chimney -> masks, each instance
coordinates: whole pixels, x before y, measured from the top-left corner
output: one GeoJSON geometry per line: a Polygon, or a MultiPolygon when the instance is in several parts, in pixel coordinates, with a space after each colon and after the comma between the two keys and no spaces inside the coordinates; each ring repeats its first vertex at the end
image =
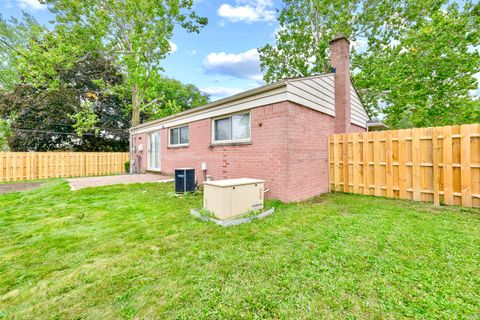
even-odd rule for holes
{"type": "Polygon", "coordinates": [[[335,111],[335,133],[344,133],[350,131],[351,123],[351,101],[350,92],[351,88],[350,71],[350,62],[349,41],[342,35],[338,36],[330,42],[330,61],[332,66],[335,70],[334,81],[335,111]]]}

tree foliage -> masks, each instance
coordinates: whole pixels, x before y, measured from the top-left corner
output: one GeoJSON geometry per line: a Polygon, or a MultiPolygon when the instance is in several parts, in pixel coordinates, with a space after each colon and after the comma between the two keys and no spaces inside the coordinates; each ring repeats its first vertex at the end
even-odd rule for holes
{"type": "Polygon", "coordinates": [[[100,56],[91,56],[87,59],[80,61],[72,68],[64,70],[60,69],[54,77],[59,80],[57,88],[48,88],[36,86],[26,83],[17,84],[13,90],[0,94],[0,116],[5,119],[10,119],[13,133],[9,140],[10,148],[15,151],[26,151],[30,150],[41,151],[64,149],[79,151],[123,151],[128,149],[129,114],[125,111],[123,98],[114,92],[105,91],[102,85],[95,79],[100,78],[102,82],[113,86],[122,83],[123,78],[108,60],[100,56]],[[88,105],[89,112],[94,114],[94,121],[90,121],[86,127],[83,122],[89,120],[78,116],[85,112],[85,105],[88,105]],[[94,79],[92,74],[97,75],[94,79]]]}
{"type": "Polygon", "coordinates": [[[170,78],[157,76],[149,90],[149,94],[151,103],[147,104],[142,110],[146,120],[152,120],[164,117],[176,113],[205,104],[209,102],[209,97],[207,94],[203,93],[193,84],[184,84],[177,80],[170,78]]]}
{"type": "MultiPolygon", "coordinates": [[[[7,140],[7,134],[11,132],[8,140],[11,148],[16,151],[29,150],[52,150],[59,149],[82,150],[123,151],[128,149],[128,129],[131,125],[132,101],[131,83],[127,82],[125,66],[117,66],[120,62],[118,56],[106,52],[107,46],[102,43],[95,48],[95,39],[89,39],[84,29],[78,28],[77,32],[61,29],[49,30],[41,26],[31,17],[26,15],[23,20],[0,21],[0,56],[9,58],[3,64],[2,75],[10,74],[2,78],[0,94],[0,115],[2,123],[2,137],[7,140]],[[73,37],[66,40],[67,35],[73,37]]],[[[176,80],[163,77],[157,72],[161,69],[154,67],[151,71],[148,85],[145,90],[144,105],[139,111],[142,119],[147,120],[168,115],[208,102],[208,96],[202,94],[194,85],[185,85],[176,80]]]]}
{"type": "Polygon", "coordinates": [[[124,77],[125,84],[130,89],[132,117],[132,124],[137,125],[140,121],[141,107],[147,103],[147,94],[153,79],[161,70],[160,63],[171,50],[170,40],[173,34],[174,26],[178,25],[190,32],[197,32],[207,23],[207,19],[200,17],[192,10],[193,0],[50,0],[45,0],[55,15],[56,26],[54,32],[47,35],[42,42],[48,42],[48,50],[44,50],[43,43],[33,49],[37,64],[25,64],[27,70],[23,73],[30,75],[37,81],[42,80],[53,74],[58,65],[68,65],[73,66],[75,62],[94,52],[99,52],[104,55],[109,56],[120,69],[124,77]]]}
{"type": "Polygon", "coordinates": [[[278,17],[280,25],[275,45],[267,45],[259,49],[262,69],[266,70],[265,81],[271,82],[287,77],[297,77],[329,72],[328,42],[339,34],[343,34],[351,40],[353,77],[362,99],[370,114],[383,116],[388,124],[394,127],[439,125],[480,121],[479,100],[471,93],[479,87],[474,76],[480,72],[479,43],[479,5],[468,1],[458,4],[440,0],[413,1],[409,0],[356,0],[350,1],[328,0],[285,0],[278,17]]]}
{"type": "Polygon", "coordinates": [[[9,139],[12,134],[11,124],[12,120],[10,119],[6,119],[0,118],[0,152],[7,151],[11,150],[10,149],[8,143],[9,139]]]}
{"type": "Polygon", "coordinates": [[[27,50],[29,44],[29,40],[34,38],[37,34],[41,34],[43,31],[43,27],[38,24],[34,18],[29,15],[24,13],[22,21],[12,18],[8,22],[0,13],[0,88],[7,90],[11,90],[20,81],[19,64],[19,59],[27,50]]]}

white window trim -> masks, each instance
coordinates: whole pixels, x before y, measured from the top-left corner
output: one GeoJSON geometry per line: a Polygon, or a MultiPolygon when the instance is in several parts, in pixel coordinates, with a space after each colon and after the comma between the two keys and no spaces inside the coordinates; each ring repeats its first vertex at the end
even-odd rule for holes
{"type": "Polygon", "coordinates": [[[219,116],[211,119],[211,141],[212,145],[232,144],[239,143],[248,143],[252,141],[251,136],[252,135],[251,128],[251,110],[244,110],[242,111],[226,115],[219,116]],[[249,125],[248,123],[249,131],[249,138],[243,139],[219,140],[215,140],[215,121],[223,119],[230,118],[233,116],[242,114],[246,114],[248,113],[249,115],[249,125]]]}
{"type": "Polygon", "coordinates": [[[152,131],[154,132],[150,132],[147,137],[147,169],[145,170],[150,171],[161,172],[161,131],[152,131]],[[150,135],[152,135],[153,134],[158,134],[159,140],[160,148],[158,151],[160,159],[159,160],[159,168],[155,168],[150,166],[150,158],[151,142],[150,135]]]}
{"type": "MultiPolygon", "coordinates": [[[[183,127],[187,127],[189,128],[189,126],[188,124],[184,125],[181,125],[173,127],[168,128],[168,147],[173,148],[180,147],[184,147],[189,146],[189,142],[185,144],[171,144],[171,140],[170,138],[171,134],[171,130],[175,129],[179,129],[183,127]]],[[[190,129],[189,129],[188,136],[188,141],[190,141],[190,129]]],[[[180,138],[180,129],[179,131],[179,140],[180,138]]]]}

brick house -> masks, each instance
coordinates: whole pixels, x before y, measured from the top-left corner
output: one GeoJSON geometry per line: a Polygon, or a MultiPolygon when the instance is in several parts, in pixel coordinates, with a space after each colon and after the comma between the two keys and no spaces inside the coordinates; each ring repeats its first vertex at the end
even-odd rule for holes
{"type": "Polygon", "coordinates": [[[284,80],[257,88],[170,116],[130,128],[132,167],[139,172],[151,171],[172,174],[177,167],[194,167],[199,184],[208,176],[215,180],[245,177],[264,179],[266,188],[271,189],[265,196],[286,201],[298,201],[328,191],[328,162],[327,137],[334,133],[365,131],[369,118],[350,79],[349,42],[343,37],[338,37],[330,43],[331,63],[334,69],[334,73],[302,78],[284,80]]]}

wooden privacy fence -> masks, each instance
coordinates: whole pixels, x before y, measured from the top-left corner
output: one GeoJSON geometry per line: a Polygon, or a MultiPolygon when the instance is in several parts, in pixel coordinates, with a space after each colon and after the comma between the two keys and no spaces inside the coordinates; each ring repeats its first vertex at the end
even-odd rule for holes
{"type": "Polygon", "coordinates": [[[467,125],[358,133],[333,135],[329,137],[329,174],[331,190],[420,201],[433,201],[437,206],[441,203],[459,205],[470,207],[480,207],[480,124],[467,125]]]}
{"type": "Polygon", "coordinates": [[[124,173],[124,163],[129,160],[129,154],[125,152],[0,152],[0,181],[10,181],[52,178],[89,176],[115,174],[124,173]]]}

